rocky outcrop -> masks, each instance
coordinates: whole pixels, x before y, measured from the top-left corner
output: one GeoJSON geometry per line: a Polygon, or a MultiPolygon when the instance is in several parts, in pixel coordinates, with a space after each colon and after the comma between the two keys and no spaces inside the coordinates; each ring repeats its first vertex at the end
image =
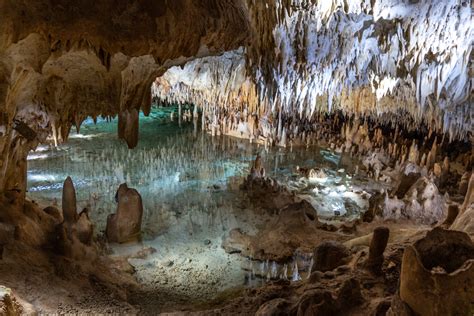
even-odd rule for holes
{"type": "Polygon", "coordinates": [[[141,228],[143,212],[143,206],[140,194],[134,189],[129,188],[125,183],[120,185],[116,195],[116,200],[118,204],[116,213],[110,215],[107,219],[106,235],[109,242],[115,242],[122,243],[139,239],[141,232],[141,228]]]}

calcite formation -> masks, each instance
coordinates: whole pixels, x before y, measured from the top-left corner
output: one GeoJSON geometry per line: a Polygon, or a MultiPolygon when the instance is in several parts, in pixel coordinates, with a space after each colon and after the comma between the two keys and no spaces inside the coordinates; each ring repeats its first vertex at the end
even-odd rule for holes
{"type": "Polygon", "coordinates": [[[194,61],[183,68],[172,68],[154,83],[153,91],[155,97],[172,102],[189,102],[201,107],[208,121],[209,128],[217,126],[225,133],[255,138],[254,127],[258,128],[260,133],[270,137],[269,128],[274,130],[273,136],[279,143],[298,131],[289,130],[284,121],[297,120],[300,132],[306,119],[311,120],[317,112],[329,112],[337,110],[360,116],[370,115],[372,119],[387,124],[401,124],[412,130],[418,129],[421,123],[426,123],[434,130],[448,133],[451,138],[465,138],[473,127],[472,86],[469,82],[469,66],[474,29],[471,22],[471,9],[467,1],[422,1],[402,2],[389,0],[371,1],[316,1],[302,0],[254,1],[248,0],[248,8],[254,33],[251,44],[246,47],[244,53],[240,50],[214,57],[194,61]]]}
{"type": "MultiPolygon", "coordinates": [[[[367,177],[382,187],[368,198],[369,208],[362,220],[341,224],[318,215],[318,209],[267,174],[259,153],[241,187],[242,200],[267,216],[254,233],[225,225],[228,233],[221,246],[230,253],[239,253],[251,260],[250,279],[255,278],[254,261],[262,262],[258,276],[272,283],[235,300],[250,314],[341,314],[411,310],[421,314],[473,313],[474,217],[473,80],[472,63],[474,32],[471,2],[463,0],[427,1],[370,0],[94,0],[55,0],[33,1],[0,0],[0,261],[15,269],[15,261],[31,271],[29,264],[37,259],[46,263],[37,272],[54,263],[55,276],[73,268],[91,284],[102,276],[104,284],[115,286],[108,271],[116,268],[101,255],[109,245],[95,234],[88,207],[79,212],[73,180],[68,177],[64,182],[61,208],[41,206],[26,199],[27,154],[41,143],[59,144],[67,140],[72,127],[79,132],[85,118],[118,118],[118,136],[132,149],[138,145],[140,114],[149,115],[153,104],[178,105],[178,120],[193,121],[196,133],[198,124],[213,136],[230,135],[262,144],[259,150],[273,146],[305,148],[317,143],[335,155],[360,161],[353,172],[336,171],[346,177],[367,177]],[[23,251],[33,253],[32,257],[18,255],[23,251]],[[380,219],[391,228],[378,227],[380,219]],[[403,225],[413,225],[411,232],[403,225]]],[[[144,208],[139,192],[122,183],[116,194],[117,210],[108,217],[105,238],[113,244],[140,240],[144,208]]],[[[321,183],[333,175],[322,166],[296,167],[296,175],[303,181],[321,183]]],[[[19,309],[8,289],[0,287],[0,309],[7,313],[19,309]]],[[[144,159],[146,169],[159,167],[163,156],[157,149],[144,159]]],[[[234,303],[214,312],[221,315],[236,311],[234,303]]],[[[132,274],[133,268],[126,260],[115,263],[132,274]]],[[[123,164],[115,172],[124,179],[123,164]]],[[[147,253],[129,259],[144,259],[147,253]]]]}
{"type": "Polygon", "coordinates": [[[56,142],[66,141],[72,125],[79,129],[82,121],[89,116],[114,116],[120,113],[119,135],[132,147],[136,146],[138,131],[137,112],[141,110],[147,115],[151,106],[150,87],[152,82],[168,68],[192,59],[220,53],[237,48],[246,42],[250,33],[250,27],[245,4],[241,0],[123,1],[51,1],[22,2],[6,0],[0,3],[0,191],[18,189],[24,192],[26,188],[26,158],[28,151],[51,135],[56,142]]]}
{"type": "MultiPolygon", "coordinates": [[[[74,185],[71,178],[68,176],[64,183],[63,190],[63,207],[62,222],[56,226],[55,233],[56,244],[58,253],[67,257],[76,259],[95,258],[96,247],[93,243],[94,231],[94,226],[89,217],[87,208],[83,210],[80,214],[77,213],[76,204],[76,194],[74,185]]],[[[58,219],[54,211],[49,213],[45,212],[56,219],[58,219]]]]}
{"type": "Polygon", "coordinates": [[[143,212],[143,206],[140,194],[134,189],[128,188],[127,184],[121,184],[117,191],[116,198],[118,204],[116,213],[110,215],[107,219],[106,235],[108,240],[111,242],[116,242],[121,243],[136,240],[140,237],[143,212]]]}
{"type": "Polygon", "coordinates": [[[474,296],[474,244],[467,234],[460,232],[448,231],[438,228],[428,233],[426,237],[418,241],[412,246],[406,248],[403,257],[400,279],[400,296],[411,308],[416,313],[422,315],[445,315],[449,314],[468,315],[474,313],[474,304],[472,300],[474,296]]]}

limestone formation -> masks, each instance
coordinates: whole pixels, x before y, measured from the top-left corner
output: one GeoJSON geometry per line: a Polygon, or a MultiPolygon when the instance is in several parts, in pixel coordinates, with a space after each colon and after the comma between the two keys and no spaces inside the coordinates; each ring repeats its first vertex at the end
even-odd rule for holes
{"type": "MultiPolygon", "coordinates": [[[[84,209],[80,214],[77,214],[76,207],[76,192],[72,181],[69,176],[64,182],[63,191],[63,221],[56,226],[55,231],[56,251],[60,254],[66,257],[83,260],[83,259],[94,260],[97,251],[93,241],[94,227],[88,215],[88,208],[84,209]]],[[[49,207],[43,210],[57,221],[60,219],[56,213],[54,207],[49,207]]]]}
{"type": "Polygon", "coordinates": [[[472,173],[470,178],[464,201],[461,207],[461,212],[463,213],[473,202],[474,204],[474,173],[472,173]]]}
{"type": "Polygon", "coordinates": [[[65,222],[70,223],[75,223],[77,219],[78,215],[77,216],[76,195],[74,185],[71,178],[68,176],[64,182],[62,196],[62,203],[63,217],[65,222]]]}
{"type": "Polygon", "coordinates": [[[450,229],[460,231],[462,231],[468,234],[474,241],[474,204],[472,204],[462,213],[458,214],[458,215],[450,227],[450,229]]]}
{"type": "Polygon", "coordinates": [[[387,245],[388,240],[390,231],[387,227],[377,227],[374,231],[369,250],[369,255],[368,259],[366,263],[367,268],[375,274],[379,275],[383,272],[381,270],[384,260],[384,256],[383,254],[387,245]]]}
{"type": "Polygon", "coordinates": [[[350,255],[350,251],[346,247],[340,243],[333,241],[326,241],[317,246],[313,254],[314,265],[313,268],[316,271],[330,271],[344,264],[348,261],[350,255]]]}
{"type": "Polygon", "coordinates": [[[441,226],[446,229],[448,229],[453,223],[456,219],[459,213],[459,206],[455,204],[453,204],[448,206],[448,213],[446,218],[442,224],[441,226]]]}
{"type": "Polygon", "coordinates": [[[136,240],[140,238],[143,210],[142,200],[140,194],[134,189],[129,188],[125,183],[121,184],[117,192],[117,196],[118,204],[116,213],[108,216],[107,221],[106,235],[109,242],[113,242],[122,243],[136,240]]]}
{"type": "Polygon", "coordinates": [[[474,296],[474,244],[467,234],[460,232],[444,230],[436,227],[423,238],[406,248],[403,257],[400,279],[400,298],[407,303],[414,312],[421,315],[468,315],[474,313],[474,304],[472,300],[474,296]]]}

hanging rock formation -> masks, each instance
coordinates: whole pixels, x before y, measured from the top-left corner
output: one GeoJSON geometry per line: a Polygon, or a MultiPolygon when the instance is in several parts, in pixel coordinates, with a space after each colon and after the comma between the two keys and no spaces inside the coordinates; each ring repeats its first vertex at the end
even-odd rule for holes
{"type": "MultiPolygon", "coordinates": [[[[471,10],[467,2],[449,1],[400,2],[391,0],[369,1],[341,1],[278,0],[271,3],[247,0],[251,24],[255,32],[244,53],[239,49],[223,55],[194,61],[183,68],[174,67],[154,82],[153,96],[168,102],[187,102],[195,104],[203,109],[207,124],[216,126],[224,133],[252,139],[256,134],[248,129],[255,120],[260,133],[281,140],[287,133],[298,134],[286,125],[285,121],[292,119],[299,121],[299,127],[316,113],[338,110],[359,116],[370,115],[373,120],[390,124],[401,124],[412,131],[418,129],[421,123],[427,123],[433,130],[449,133],[450,139],[467,137],[472,128],[473,107],[470,100],[474,91],[469,81],[470,41],[474,36],[474,28],[471,22],[471,10]]],[[[433,151],[428,154],[428,167],[432,167],[433,151]]]]}

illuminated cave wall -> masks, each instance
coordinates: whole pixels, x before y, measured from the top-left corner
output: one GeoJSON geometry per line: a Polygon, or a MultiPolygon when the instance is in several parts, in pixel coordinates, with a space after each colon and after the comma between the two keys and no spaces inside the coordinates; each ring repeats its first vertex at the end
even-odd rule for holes
{"type": "Polygon", "coordinates": [[[350,114],[366,114],[383,119],[411,124],[409,128],[416,129],[422,121],[438,131],[448,132],[451,138],[462,138],[473,129],[473,81],[469,70],[474,30],[470,1],[406,1],[384,0],[378,1],[324,0],[287,0],[267,1],[247,0],[254,33],[251,44],[245,49],[244,58],[239,51],[216,58],[196,61],[182,69],[174,68],[154,83],[153,96],[171,100],[192,102],[204,108],[232,106],[275,118],[280,112],[287,116],[310,117],[314,112],[340,110],[350,114]],[[239,64],[236,71],[232,64],[239,64]],[[205,79],[208,87],[203,89],[205,79]],[[395,113],[388,116],[381,113],[395,113]],[[245,67],[241,66],[245,57],[245,67]]]}

